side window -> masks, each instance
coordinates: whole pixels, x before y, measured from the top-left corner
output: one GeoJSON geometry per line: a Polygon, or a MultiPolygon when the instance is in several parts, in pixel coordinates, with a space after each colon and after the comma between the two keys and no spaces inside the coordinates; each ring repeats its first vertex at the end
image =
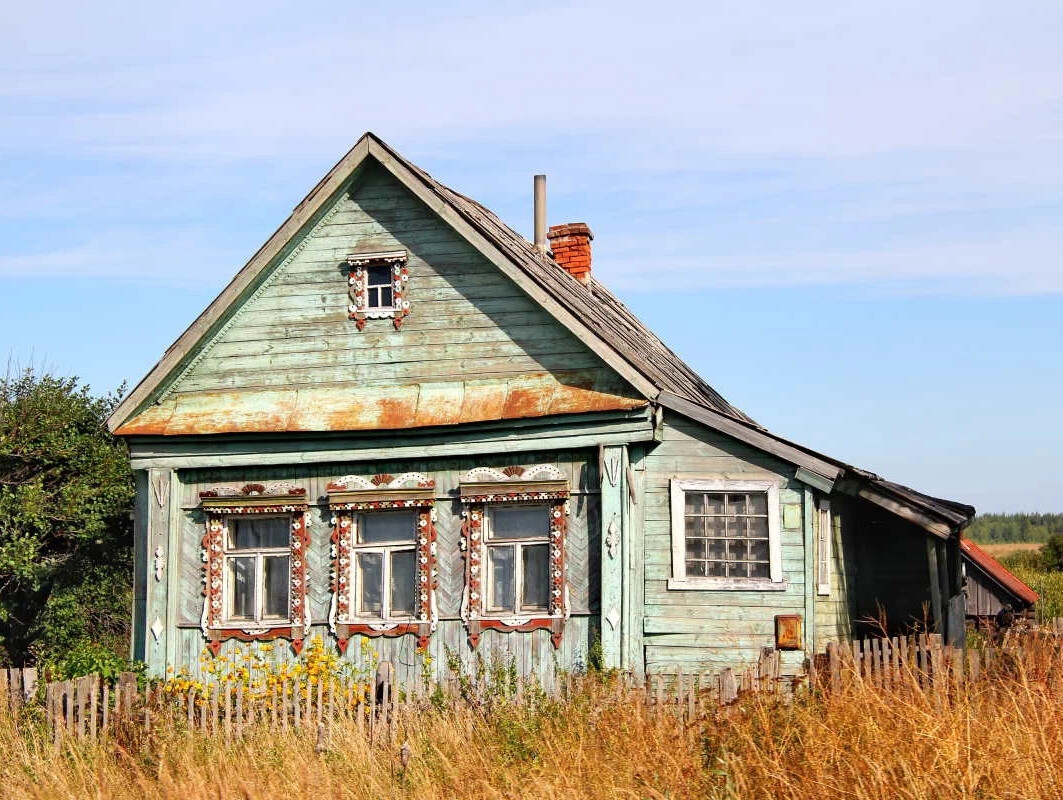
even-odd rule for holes
{"type": "Polygon", "coordinates": [[[785,587],[782,574],[778,485],[770,481],[736,481],[706,478],[702,479],[673,479],[671,485],[672,575],[668,585],[670,589],[769,589],[785,587]]]}

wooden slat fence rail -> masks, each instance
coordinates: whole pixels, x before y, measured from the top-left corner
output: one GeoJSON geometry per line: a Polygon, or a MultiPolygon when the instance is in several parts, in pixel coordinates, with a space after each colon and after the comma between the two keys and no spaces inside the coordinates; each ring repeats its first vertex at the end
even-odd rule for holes
{"type": "Polygon", "coordinates": [[[4,709],[17,712],[34,697],[36,691],[38,677],[37,668],[10,668],[0,669],[0,710],[4,709]]]}

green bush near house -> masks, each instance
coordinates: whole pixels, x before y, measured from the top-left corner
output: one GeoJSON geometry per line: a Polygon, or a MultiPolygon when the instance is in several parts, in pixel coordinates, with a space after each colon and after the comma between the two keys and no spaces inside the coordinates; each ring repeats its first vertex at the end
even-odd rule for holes
{"type": "Polygon", "coordinates": [[[132,563],[132,524],[129,518],[134,491],[126,445],[109,434],[105,422],[119,395],[95,396],[75,378],[62,378],[29,369],[0,378],[0,662],[19,666],[40,662],[54,665],[83,663],[106,667],[111,658],[123,660],[128,656],[132,563]]]}

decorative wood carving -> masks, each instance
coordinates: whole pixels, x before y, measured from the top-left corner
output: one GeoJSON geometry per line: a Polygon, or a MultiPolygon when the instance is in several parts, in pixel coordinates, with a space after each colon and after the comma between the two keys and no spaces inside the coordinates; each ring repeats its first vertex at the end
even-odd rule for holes
{"type": "Polygon", "coordinates": [[[502,470],[486,467],[471,469],[461,480],[461,499],[464,506],[462,532],[460,545],[465,554],[466,567],[462,611],[471,647],[477,648],[481,632],[488,629],[515,632],[525,632],[543,629],[551,630],[551,641],[557,649],[561,645],[565,620],[569,617],[568,593],[565,558],[565,543],[570,493],[565,475],[553,465],[542,464],[529,467],[508,467],[502,470]],[[482,579],[486,561],[486,544],[484,540],[484,520],[488,504],[545,503],[550,505],[550,597],[547,615],[488,615],[486,610],[482,579]]]}
{"type": "Polygon", "coordinates": [[[435,598],[438,580],[434,498],[435,482],[421,473],[406,473],[396,477],[384,473],[367,479],[359,476],[347,476],[331,483],[328,488],[333,530],[331,539],[333,564],[331,585],[332,595],[329,623],[341,652],[345,652],[352,635],[395,637],[411,634],[416,635],[419,648],[425,648],[438,620],[435,598]],[[351,611],[351,575],[355,530],[355,516],[357,512],[391,510],[417,509],[417,529],[415,543],[417,574],[414,615],[408,622],[359,620],[351,611]]]}
{"type": "Polygon", "coordinates": [[[401,329],[404,317],[410,313],[410,303],[406,295],[409,273],[406,265],[407,255],[405,251],[381,253],[353,254],[346,257],[349,268],[348,281],[350,301],[348,310],[350,319],[354,320],[359,331],[363,330],[367,319],[392,318],[396,330],[401,329]],[[392,281],[392,306],[384,308],[373,308],[369,307],[368,288],[368,271],[370,266],[386,266],[390,268],[392,281]]]}
{"type": "Polygon", "coordinates": [[[307,551],[309,544],[306,493],[305,488],[287,483],[247,484],[239,488],[223,486],[201,492],[200,500],[206,519],[206,530],[202,543],[204,605],[201,620],[201,629],[211,651],[216,657],[225,639],[247,641],[283,638],[290,640],[293,649],[298,655],[310,631],[311,619],[307,596],[307,551]],[[228,515],[289,514],[291,519],[290,602],[290,620],[284,624],[250,627],[224,620],[223,574],[228,515]]]}

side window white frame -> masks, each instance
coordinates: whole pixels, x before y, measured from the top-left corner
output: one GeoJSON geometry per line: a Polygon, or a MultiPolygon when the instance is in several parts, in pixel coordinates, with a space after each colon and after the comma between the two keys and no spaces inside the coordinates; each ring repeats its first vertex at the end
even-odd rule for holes
{"type": "Polygon", "coordinates": [[[672,478],[670,482],[670,510],[672,557],[671,575],[667,584],[669,590],[718,590],[779,591],[787,588],[782,569],[781,542],[781,513],[778,480],[737,480],[721,477],[672,478]],[[723,492],[763,492],[767,493],[769,543],[770,579],[691,576],[686,575],[685,510],[685,495],[686,491],[723,492]]]}
{"type": "Polygon", "coordinates": [[[831,578],[832,564],[833,522],[829,498],[819,500],[817,520],[817,594],[821,596],[829,596],[831,592],[831,578]]]}
{"type": "MultiPolygon", "coordinates": [[[[398,552],[413,552],[416,563],[417,551],[417,516],[416,509],[411,509],[414,520],[411,527],[411,538],[407,541],[402,541],[362,544],[361,539],[366,517],[375,513],[396,513],[388,510],[378,511],[364,511],[353,515],[353,540],[350,546],[350,557],[348,582],[348,598],[351,621],[356,623],[377,624],[389,622],[407,622],[413,619],[414,614],[395,614],[391,607],[391,592],[392,588],[391,559],[392,554],[398,552]],[[382,576],[381,615],[375,616],[362,611],[360,601],[361,587],[358,566],[358,554],[373,553],[382,555],[381,572],[382,576]]],[[[416,568],[411,590],[415,599],[419,589],[416,568]]]]}
{"type": "Polygon", "coordinates": [[[292,550],[290,542],[283,546],[236,549],[231,544],[233,525],[242,520],[277,518],[285,520],[289,541],[292,524],[291,514],[261,514],[257,515],[231,515],[224,518],[225,539],[223,540],[222,581],[223,609],[221,620],[226,627],[257,626],[267,623],[272,626],[283,626],[291,624],[291,604],[292,550]],[[270,557],[288,557],[288,574],[286,580],[288,599],[286,615],[277,617],[267,616],[263,613],[265,602],[265,577],[264,560],[270,557]],[[235,592],[231,577],[230,562],[239,558],[253,558],[255,563],[254,574],[253,619],[230,616],[235,592]]]}
{"type": "Polygon", "coordinates": [[[484,525],[484,535],[485,557],[484,565],[486,582],[484,604],[485,616],[511,617],[518,615],[545,615],[549,613],[549,595],[550,589],[549,570],[547,574],[547,604],[543,608],[524,607],[522,603],[524,591],[523,550],[525,546],[550,546],[550,535],[549,531],[551,507],[550,503],[527,503],[522,506],[543,509],[547,520],[547,531],[541,536],[517,538],[496,538],[493,533],[493,519],[496,511],[506,508],[506,504],[489,504],[485,506],[484,525]],[[491,547],[508,547],[514,547],[514,608],[492,610],[490,604],[493,592],[490,553],[491,547]]]}

